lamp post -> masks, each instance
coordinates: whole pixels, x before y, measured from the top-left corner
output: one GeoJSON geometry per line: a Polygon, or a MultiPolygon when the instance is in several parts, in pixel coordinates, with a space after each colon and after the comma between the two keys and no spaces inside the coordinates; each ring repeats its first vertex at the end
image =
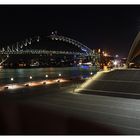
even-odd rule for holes
{"type": "MultiPolygon", "coordinates": [[[[48,78],[48,75],[45,75],[46,78],[48,78]]],[[[43,84],[46,84],[46,81],[44,81],[43,84]]]]}
{"type": "MultiPolygon", "coordinates": [[[[57,80],[59,81],[57,81],[59,85],[59,89],[61,87],[60,83],[60,79],[57,80]]],[[[59,72],[58,77],[61,77],[63,75],[60,73],[59,72]]]]}
{"type": "Polygon", "coordinates": [[[12,76],[11,81],[14,81],[14,78],[12,76]]]}
{"type": "MultiPolygon", "coordinates": [[[[10,80],[11,80],[12,83],[14,80],[14,78],[12,76],[10,80]]],[[[13,82],[12,84],[12,89],[13,87],[13,82]]]]}
{"type": "Polygon", "coordinates": [[[32,76],[28,77],[31,79],[32,79],[32,76]]]}
{"type": "Polygon", "coordinates": [[[48,75],[45,75],[46,78],[48,78],[48,75]]]}
{"type": "MultiPolygon", "coordinates": [[[[32,76],[30,76],[29,79],[32,80],[32,76]]],[[[31,82],[30,81],[30,83],[31,83],[31,82]]]]}
{"type": "Polygon", "coordinates": [[[60,77],[63,75],[60,73],[57,75],[60,77]]]}
{"type": "Polygon", "coordinates": [[[93,72],[90,72],[91,80],[92,78],[93,72]]]}

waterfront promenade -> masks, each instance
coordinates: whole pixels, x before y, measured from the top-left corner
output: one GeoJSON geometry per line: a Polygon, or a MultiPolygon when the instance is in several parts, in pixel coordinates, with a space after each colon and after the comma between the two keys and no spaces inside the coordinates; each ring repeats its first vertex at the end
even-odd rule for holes
{"type": "Polygon", "coordinates": [[[132,70],[116,70],[108,72],[99,72],[95,75],[87,80],[82,84],[73,84],[74,81],[61,84],[57,83],[32,87],[26,87],[23,89],[16,89],[16,95],[12,90],[8,90],[5,92],[7,96],[1,96],[0,100],[1,104],[0,110],[1,114],[0,119],[1,126],[0,127],[0,133],[3,134],[97,134],[108,134],[140,134],[140,115],[139,84],[140,80],[139,76],[140,70],[130,69],[132,70]],[[135,95],[133,97],[130,93],[135,95]]]}

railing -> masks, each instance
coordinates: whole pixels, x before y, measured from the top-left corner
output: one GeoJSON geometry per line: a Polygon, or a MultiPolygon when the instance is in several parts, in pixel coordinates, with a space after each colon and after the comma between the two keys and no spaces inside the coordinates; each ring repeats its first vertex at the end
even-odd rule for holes
{"type": "Polygon", "coordinates": [[[69,51],[71,52],[67,51],[55,51],[41,50],[22,50],[18,51],[0,51],[0,54],[10,55],[15,54],[60,54],[75,55],[86,55],[83,53],[77,52],[73,52],[69,51]]]}

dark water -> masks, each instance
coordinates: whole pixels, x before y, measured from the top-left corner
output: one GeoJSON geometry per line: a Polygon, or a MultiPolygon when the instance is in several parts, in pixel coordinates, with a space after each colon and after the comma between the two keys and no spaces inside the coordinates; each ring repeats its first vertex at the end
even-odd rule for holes
{"type": "Polygon", "coordinates": [[[15,78],[14,79],[13,83],[21,83],[29,81],[31,81],[29,77],[32,76],[32,81],[42,80],[56,78],[58,77],[59,73],[61,73],[62,77],[66,78],[70,78],[83,77],[85,78],[89,76],[90,76],[91,71],[94,75],[96,73],[96,69],[94,67],[88,68],[90,67],[65,67],[61,68],[40,68],[24,69],[0,69],[0,84],[7,84],[11,83],[11,77],[15,78]],[[48,78],[45,77],[45,75],[48,75],[48,78]]]}

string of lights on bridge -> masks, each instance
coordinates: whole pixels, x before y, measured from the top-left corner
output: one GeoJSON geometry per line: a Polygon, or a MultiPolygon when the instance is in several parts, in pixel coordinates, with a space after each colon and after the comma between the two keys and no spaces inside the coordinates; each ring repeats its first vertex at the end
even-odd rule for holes
{"type": "MultiPolygon", "coordinates": [[[[40,36],[35,37],[31,38],[24,40],[26,41],[17,42],[17,43],[10,46],[4,47],[2,47],[2,49],[0,51],[1,54],[17,54],[15,53],[21,54],[30,53],[34,54],[32,53],[38,54],[43,53],[45,51],[45,53],[49,53],[50,51],[37,49],[38,50],[34,50],[28,49],[24,50],[24,47],[30,46],[31,44],[35,42],[39,42],[40,40],[40,36]],[[36,52],[38,51],[39,53],[36,52]]],[[[79,42],[75,40],[64,36],[60,36],[53,34],[49,36],[46,36],[52,40],[57,40],[69,43],[74,45],[80,48],[81,48],[81,50],[87,54],[88,52],[88,54],[92,53],[92,50],[86,46],[79,42]]],[[[62,52],[62,54],[66,51],[60,51],[59,50],[60,54],[62,52]]],[[[58,51],[51,51],[52,52],[55,53],[55,52],[58,53],[58,51]]],[[[73,54],[75,53],[73,52],[69,52],[73,54]]],[[[80,53],[78,54],[82,54],[84,53],[80,53]]],[[[66,52],[67,54],[69,53],[67,52],[66,52]]]]}
{"type": "Polygon", "coordinates": [[[93,51],[89,48],[83,44],[78,41],[75,40],[68,37],[62,36],[57,35],[57,34],[52,32],[52,34],[48,36],[46,36],[46,38],[50,38],[52,40],[67,42],[67,43],[72,44],[81,49],[82,50],[81,52],[69,51],[58,51],[43,49],[33,49],[29,47],[32,43],[36,42],[40,42],[41,37],[39,36],[34,37],[27,39],[26,39],[23,41],[18,42],[10,46],[9,45],[6,47],[2,47],[0,50],[0,55],[4,55],[1,62],[0,61],[0,65],[4,63],[9,57],[9,55],[22,54],[41,54],[39,55],[44,54],[59,54],[72,55],[89,56],[93,55],[93,51]]]}

